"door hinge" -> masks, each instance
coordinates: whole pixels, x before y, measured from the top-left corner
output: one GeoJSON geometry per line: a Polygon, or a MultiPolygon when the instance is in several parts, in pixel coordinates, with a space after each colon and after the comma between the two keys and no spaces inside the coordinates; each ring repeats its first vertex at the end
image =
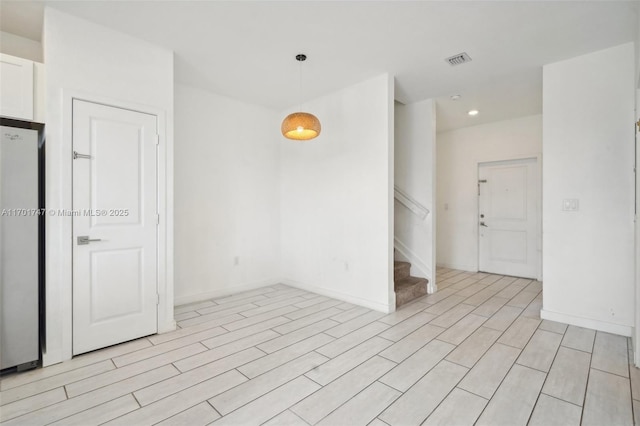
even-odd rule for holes
{"type": "Polygon", "coordinates": [[[156,146],[157,145],[159,145],[160,141],[160,135],[156,134],[155,137],[156,146]]]}
{"type": "Polygon", "coordinates": [[[160,215],[158,214],[156,214],[156,224],[159,225],[160,223],[160,215]]]}
{"type": "Polygon", "coordinates": [[[92,159],[92,157],[91,155],[78,153],[77,151],[73,151],[73,158],[74,160],[79,159],[92,159]]]}
{"type": "Polygon", "coordinates": [[[156,299],[156,305],[159,305],[160,297],[159,298],[159,293],[156,293],[157,298],[156,299]]]}
{"type": "Polygon", "coordinates": [[[480,193],[480,185],[481,183],[485,183],[488,181],[485,179],[481,180],[478,180],[478,196],[482,195],[480,193]]]}

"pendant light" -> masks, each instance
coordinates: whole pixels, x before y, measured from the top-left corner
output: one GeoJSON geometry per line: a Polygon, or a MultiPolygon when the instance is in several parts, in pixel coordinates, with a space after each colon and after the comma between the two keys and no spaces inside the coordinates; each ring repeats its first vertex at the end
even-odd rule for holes
{"type": "MultiPolygon", "coordinates": [[[[317,117],[309,113],[300,111],[288,115],[283,121],[281,127],[282,135],[289,139],[298,140],[309,140],[318,136],[321,131],[321,124],[317,117]]],[[[300,64],[300,96],[301,98],[302,86],[302,73],[301,66],[302,62],[306,60],[307,56],[303,54],[298,54],[295,58],[300,64]]]]}

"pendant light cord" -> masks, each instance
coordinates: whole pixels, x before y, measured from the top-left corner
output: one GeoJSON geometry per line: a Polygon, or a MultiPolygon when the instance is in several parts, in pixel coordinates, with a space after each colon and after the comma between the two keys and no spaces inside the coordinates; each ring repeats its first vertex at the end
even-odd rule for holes
{"type": "Polygon", "coordinates": [[[299,63],[299,111],[302,111],[302,101],[303,97],[302,90],[302,62],[304,62],[307,58],[308,57],[304,54],[300,53],[301,54],[296,55],[296,59],[299,63]]]}
{"type": "Polygon", "coordinates": [[[302,66],[302,62],[304,61],[298,61],[299,63],[299,111],[302,111],[302,66]]]}

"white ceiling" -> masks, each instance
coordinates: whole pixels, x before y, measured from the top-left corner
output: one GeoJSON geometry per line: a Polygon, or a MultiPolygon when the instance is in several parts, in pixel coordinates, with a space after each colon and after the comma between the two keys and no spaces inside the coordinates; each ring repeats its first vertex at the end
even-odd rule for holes
{"type": "MultiPolygon", "coordinates": [[[[302,69],[304,98],[317,97],[385,72],[396,77],[396,99],[404,104],[435,97],[438,102],[438,131],[532,114],[541,113],[542,65],[630,41],[636,39],[638,2],[604,1],[283,1],[178,1],[46,1],[53,7],[166,47],[175,52],[176,81],[205,88],[217,93],[279,110],[298,104],[298,65],[293,56],[301,51],[309,56],[302,69]],[[454,67],[447,64],[444,58],[465,51],[472,57],[472,62],[454,67]],[[480,109],[480,114],[472,119],[465,113],[472,108],[480,109]],[[463,95],[461,101],[453,102],[448,97],[453,94],[463,95]]],[[[41,36],[43,2],[1,0],[0,29],[38,41],[41,36]]]]}

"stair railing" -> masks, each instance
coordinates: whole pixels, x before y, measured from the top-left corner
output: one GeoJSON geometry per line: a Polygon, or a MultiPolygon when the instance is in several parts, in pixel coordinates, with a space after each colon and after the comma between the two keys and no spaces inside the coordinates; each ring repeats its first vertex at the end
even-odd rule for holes
{"type": "Polygon", "coordinates": [[[413,198],[403,191],[394,185],[394,197],[397,201],[403,205],[416,215],[422,220],[426,218],[430,211],[425,207],[413,198]]]}

